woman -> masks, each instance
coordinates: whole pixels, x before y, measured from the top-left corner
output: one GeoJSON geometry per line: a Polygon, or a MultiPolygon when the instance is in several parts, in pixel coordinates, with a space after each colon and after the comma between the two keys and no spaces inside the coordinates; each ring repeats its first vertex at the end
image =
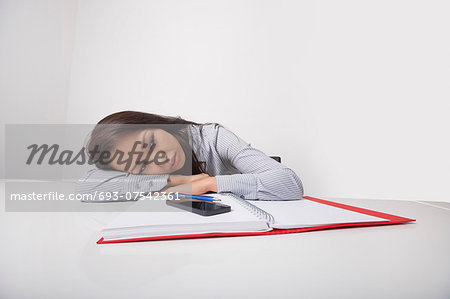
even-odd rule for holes
{"type": "Polygon", "coordinates": [[[123,198],[125,194],[142,192],[147,194],[156,191],[175,192],[195,194],[231,192],[245,199],[274,200],[284,200],[301,199],[303,195],[302,182],[292,170],[261,152],[219,124],[215,123],[200,124],[180,118],[133,111],[124,111],[109,115],[100,121],[91,134],[86,147],[88,154],[98,168],[90,170],[77,184],[75,192],[82,193],[107,192],[118,194],[123,198]],[[189,135],[192,139],[192,146],[189,141],[189,135]]]}

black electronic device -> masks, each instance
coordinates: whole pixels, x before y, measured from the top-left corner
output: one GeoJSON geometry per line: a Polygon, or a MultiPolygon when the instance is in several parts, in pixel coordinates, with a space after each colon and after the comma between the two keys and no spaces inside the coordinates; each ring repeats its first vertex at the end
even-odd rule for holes
{"type": "Polygon", "coordinates": [[[188,211],[204,216],[210,216],[229,212],[231,211],[231,207],[227,205],[221,203],[196,200],[191,200],[181,199],[177,200],[166,200],[166,204],[175,207],[188,211]]]}

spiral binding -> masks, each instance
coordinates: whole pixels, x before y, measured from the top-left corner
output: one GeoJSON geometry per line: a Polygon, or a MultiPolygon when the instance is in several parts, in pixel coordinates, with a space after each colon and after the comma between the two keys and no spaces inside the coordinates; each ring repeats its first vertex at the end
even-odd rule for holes
{"type": "Polygon", "coordinates": [[[269,213],[245,200],[233,193],[227,193],[225,194],[229,195],[234,198],[244,207],[260,219],[264,220],[269,223],[273,224],[275,220],[273,216],[269,213]]]}

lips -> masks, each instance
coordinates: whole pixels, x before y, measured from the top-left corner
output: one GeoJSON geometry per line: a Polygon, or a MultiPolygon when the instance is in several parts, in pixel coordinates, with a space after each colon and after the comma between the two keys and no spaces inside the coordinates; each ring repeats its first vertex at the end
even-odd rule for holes
{"type": "Polygon", "coordinates": [[[172,158],[171,169],[173,169],[176,164],[177,160],[176,162],[176,152],[172,158]]]}

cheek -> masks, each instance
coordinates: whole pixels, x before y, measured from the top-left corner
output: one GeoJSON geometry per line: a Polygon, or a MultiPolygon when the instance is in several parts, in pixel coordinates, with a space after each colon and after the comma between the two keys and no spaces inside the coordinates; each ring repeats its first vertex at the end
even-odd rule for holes
{"type": "Polygon", "coordinates": [[[180,152],[182,156],[181,159],[182,165],[184,165],[186,161],[187,157],[186,158],[186,154],[181,146],[180,147],[180,152]]]}
{"type": "Polygon", "coordinates": [[[172,150],[177,149],[179,144],[175,137],[168,135],[164,135],[164,137],[161,141],[161,144],[164,144],[166,149],[169,151],[172,150]]]}

